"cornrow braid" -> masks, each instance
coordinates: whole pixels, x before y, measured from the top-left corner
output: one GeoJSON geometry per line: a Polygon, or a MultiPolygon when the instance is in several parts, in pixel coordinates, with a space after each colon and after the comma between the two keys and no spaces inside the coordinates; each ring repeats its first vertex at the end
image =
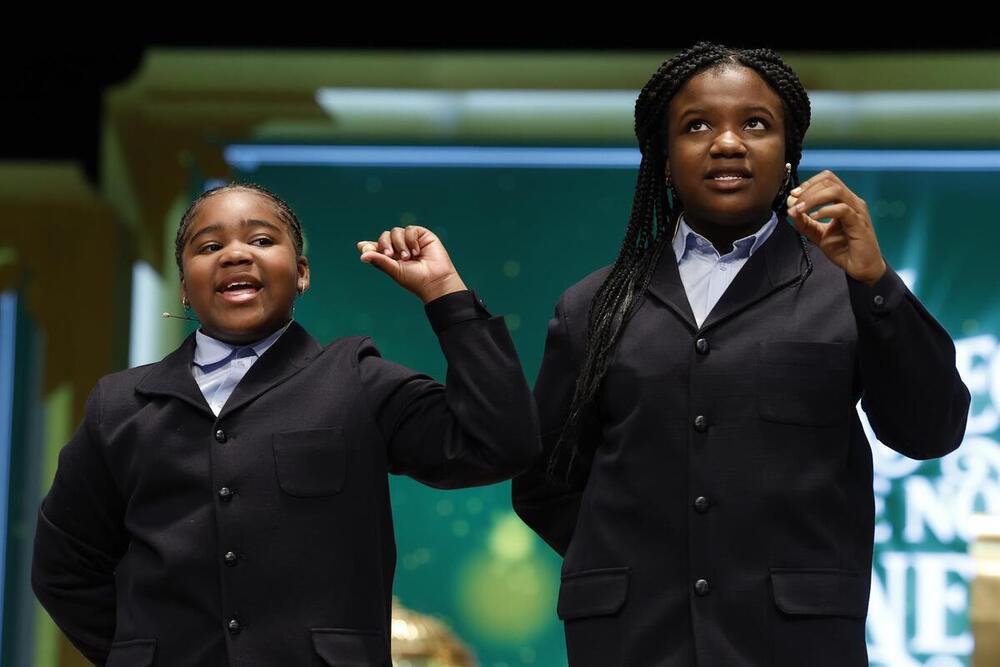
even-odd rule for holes
{"type": "Polygon", "coordinates": [[[175,239],[175,258],[179,271],[183,275],[182,257],[184,244],[187,240],[187,233],[191,223],[199,207],[205,200],[218,194],[234,191],[246,191],[265,197],[275,206],[278,218],[287,226],[292,238],[296,256],[302,256],[304,249],[304,241],[301,223],[290,206],[278,196],[260,185],[249,183],[235,182],[207,190],[194,200],[182,216],[180,221],[175,239]]]}
{"type": "MultiPolygon", "coordinates": [[[[608,275],[595,293],[590,307],[586,352],[575,386],[567,419],[547,463],[548,476],[555,481],[570,485],[580,456],[579,432],[583,416],[597,400],[616,345],[628,322],[640,306],[656,266],[672,235],[674,225],[683,210],[683,204],[664,182],[667,148],[664,119],[670,102],[691,77],[703,71],[728,65],[741,65],[754,70],[781,98],[785,117],[785,158],[793,167],[787,184],[775,198],[772,208],[782,220],[787,214],[786,198],[789,190],[800,184],[797,168],[801,159],[803,138],[811,120],[811,108],[807,93],[792,69],[771,49],[733,49],[707,42],[699,42],[663,63],[642,88],[636,101],[634,128],[641,154],[632,207],[622,244],[608,275]]],[[[806,241],[800,236],[799,240],[807,267],[802,276],[802,281],[813,271],[806,241]]]]}

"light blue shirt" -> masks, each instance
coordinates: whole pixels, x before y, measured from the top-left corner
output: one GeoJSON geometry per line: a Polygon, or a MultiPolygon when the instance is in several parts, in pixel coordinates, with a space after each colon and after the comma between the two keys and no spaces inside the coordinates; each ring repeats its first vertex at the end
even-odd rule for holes
{"type": "Polygon", "coordinates": [[[196,333],[196,343],[192,366],[192,373],[208,404],[217,417],[220,413],[222,408],[241,380],[258,358],[277,340],[290,324],[290,319],[287,324],[264,339],[244,346],[233,345],[213,338],[205,334],[199,329],[196,333]]]}
{"type": "Polygon", "coordinates": [[[681,215],[673,240],[673,246],[681,279],[698,327],[700,327],[745,263],[769,237],[777,225],[777,217],[773,212],[771,218],[755,233],[735,241],[730,252],[721,256],[710,241],[692,230],[681,215]]]}

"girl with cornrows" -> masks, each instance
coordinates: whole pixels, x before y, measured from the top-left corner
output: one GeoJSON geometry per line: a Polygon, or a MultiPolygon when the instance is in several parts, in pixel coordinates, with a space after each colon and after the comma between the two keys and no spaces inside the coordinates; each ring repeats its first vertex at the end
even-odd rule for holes
{"type": "Polygon", "coordinates": [[[453,488],[498,482],[526,469],[539,452],[534,404],[507,329],[465,285],[436,234],[420,226],[398,228],[356,246],[360,257],[419,298],[448,362],[447,386],[382,358],[370,337],[344,337],[322,346],[293,317],[293,304],[310,286],[310,271],[299,217],[277,195],[253,184],[231,184],[201,194],[182,217],[175,241],[181,303],[199,320],[200,328],[161,361],[104,376],[91,393],[81,426],[61,452],[54,482],[39,510],[31,582],[40,601],[73,644],[91,662],[109,667],[294,666],[389,666],[390,607],[396,555],[387,474],[405,474],[437,488],[453,488]],[[398,252],[376,252],[396,244],[398,252]]]}

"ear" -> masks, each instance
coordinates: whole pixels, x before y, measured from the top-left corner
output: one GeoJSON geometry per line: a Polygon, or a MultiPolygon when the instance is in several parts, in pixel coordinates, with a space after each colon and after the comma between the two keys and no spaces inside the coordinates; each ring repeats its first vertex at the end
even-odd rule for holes
{"type": "Polygon", "coordinates": [[[299,294],[303,293],[309,288],[310,282],[310,267],[307,259],[304,255],[297,258],[297,290],[299,294]]]}

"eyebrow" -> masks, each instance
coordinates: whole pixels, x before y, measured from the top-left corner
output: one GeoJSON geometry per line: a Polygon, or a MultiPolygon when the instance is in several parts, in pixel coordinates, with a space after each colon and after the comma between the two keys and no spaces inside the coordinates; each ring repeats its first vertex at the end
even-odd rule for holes
{"type": "MultiPolygon", "coordinates": [[[[256,219],[244,219],[239,222],[241,228],[246,228],[263,227],[279,232],[281,231],[278,226],[268,221],[256,219]]],[[[224,226],[220,223],[214,223],[202,228],[188,239],[188,244],[191,244],[200,236],[211,233],[221,231],[224,226]]]]}
{"type": "MultiPolygon", "coordinates": [[[[776,118],[771,109],[761,105],[750,105],[748,106],[740,107],[739,110],[744,113],[760,113],[765,114],[771,118],[772,120],[776,118]]],[[[709,111],[699,107],[700,108],[690,108],[683,111],[678,120],[682,121],[687,117],[691,115],[708,115],[709,111]]]]}

